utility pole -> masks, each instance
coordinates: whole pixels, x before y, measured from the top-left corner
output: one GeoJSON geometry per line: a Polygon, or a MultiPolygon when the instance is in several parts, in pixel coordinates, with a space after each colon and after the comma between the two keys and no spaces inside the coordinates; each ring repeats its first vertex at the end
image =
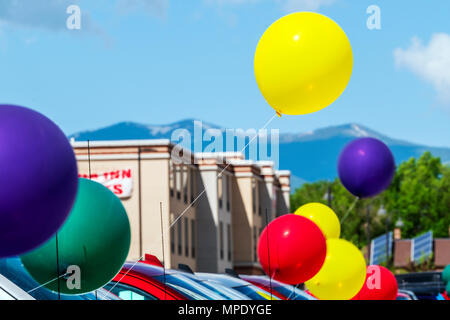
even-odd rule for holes
{"type": "Polygon", "coordinates": [[[386,251],[386,267],[389,268],[390,257],[389,256],[389,239],[390,241],[389,232],[389,228],[390,220],[389,213],[387,213],[386,216],[386,251]]]}
{"type": "Polygon", "coordinates": [[[367,229],[366,228],[367,236],[367,250],[369,263],[370,263],[371,253],[371,241],[370,222],[370,204],[368,204],[367,207],[366,215],[366,219],[367,229]]]}
{"type": "Polygon", "coordinates": [[[330,207],[331,209],[332,199],[331,186],[331,182],[328,183],[327,191],[327,195],[328,207],[330,207]]]}

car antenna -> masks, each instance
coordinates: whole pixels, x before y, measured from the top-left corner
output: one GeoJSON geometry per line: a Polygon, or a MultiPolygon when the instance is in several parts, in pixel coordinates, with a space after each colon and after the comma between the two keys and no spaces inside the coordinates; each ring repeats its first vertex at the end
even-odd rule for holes
{"type": "Polygon", "coordinates": [[[267,250],[268,258],[269,278],[270,292],[271,296],[271,300],[273,300],[272,283],[272,276],[270,268],[270,259],[269,234],[269,223],[267,207],[265,211],[266,219],[267,237],[267,250]]]}
{"type": "MultiPolygon", "coordinates": [[[[90,145],[90,141],[88,138],[87,142],[88,154],[88,164],[89,176],[89,180],[92,180],[91,165],[91,154],[90,145]]],[[[98,297],[97,290],[95,290],[95,300],[98,300],[98,297]]]]}
{"type": "Polygon", "coordinates": [[[187,273],[194,274],[193,270],[187,265],[185,264],[179,264],[178,267],[179,270],[187,273]]]}
{"type": "Polygon", "coordinates": [[[165,263],[165,259],[164,242],[163,223],[162,206],[162,202],[160,202],[160,214],[161,228],[162,246],[162,262],[163,268],[164,294],[164,300],[167,300],[166,280],[165,263]]]}
{"type": "Polygon", "coordinates": [[[57,284],[58,296],[58,300],[61,300],[60,280],[60,271],[59,256],[59,252],[58,235],[58,231],[56,234],[56,241],[55,239],[56,245],[56,257],[57,275],[57,284]]]}

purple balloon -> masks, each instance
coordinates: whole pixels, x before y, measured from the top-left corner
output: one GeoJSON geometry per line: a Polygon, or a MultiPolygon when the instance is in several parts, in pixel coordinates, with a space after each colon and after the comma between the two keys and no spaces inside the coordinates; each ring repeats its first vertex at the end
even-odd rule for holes
{"type": "Polygon", "coordinates": [[[76,159],[72,148],[67,138],[57,125],[41,114],[32,110],[22,107],[9,105],[0,105],[0,257],[8,257],[22,254],[39,246],[51,238],[64,223],[74,203],[78,185],[78,175],[76,159]]]}
{"type": "Polygon", "coordinates": [[[354,195],[360,198],[365,198],[374,196],[380,193],[389,187],[395,172],[395,163],[394,158],[389,148],[382,142],[373,138],[362,138],[350,142],[344,149],[340,155],[338,165],[338,171],[339,177],[342,183],[347,190],[354,195]]]}

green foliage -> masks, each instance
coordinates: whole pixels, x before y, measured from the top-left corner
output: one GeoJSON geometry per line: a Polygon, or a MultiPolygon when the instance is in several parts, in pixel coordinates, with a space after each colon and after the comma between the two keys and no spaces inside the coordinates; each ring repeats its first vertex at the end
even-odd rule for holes
{"type": "Polygon", "coordinates": [[[413,262],[409,262],[409,265],[405,268],[410,272],[423,272],[436,269],[435,268],[434,259],[434,254],[429,255],[431,256],[427,256],[424,254],[420,257],[419,261],[413,262]]]}
{"type": "Polygon", "coordinates": [[[401,218],[404,223],[402,230],[403,237],[407,238],[411,238],[432,229],[434,237],[448,237],[450,221],[450,168],[442,164],[439,158],[434,157],[427,151],[417,160],[413,158],[401,164],[398,168],[393,182],[390,187],[385,193],[383,199],[386,209],[394,214],[394,220],[401,218]]]}
{"type": "Polygon", "coordinates": [[[411,238],[432,229],[434,237],[448,237],[450,221],[450,167],[443,165],[439,159],[426,152],[417,160],[413,158],[399,165],[392,183],[388,190],[374,198],[358,200],[352,210],[348,211],[355,199],[343,186],[338,179],[331,182],[321,181],[314,183],[308,183],[297,189],[291,197],[291,206],[294,211],[303,204],[314,202],[328,203],[326,195],[328,188],[331,188],[332,195],[331,206],[341,221],[347,211],[348,215],[341,227],[341,237],[353,242],[361,248],[367,244],[367,221],[370,220],[370,233],[372,239],[386,232],[386,228],[391,231],[398,220],[402,219],[404,225],[402,229],[402,237],[411,238]],[[379,216],[378,211],[383,203],[388,214],[379,216]]]}

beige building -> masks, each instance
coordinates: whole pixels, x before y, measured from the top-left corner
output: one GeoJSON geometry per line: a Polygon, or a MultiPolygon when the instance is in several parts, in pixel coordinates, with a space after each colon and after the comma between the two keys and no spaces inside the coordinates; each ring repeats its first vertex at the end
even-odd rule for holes
{"type": "Polygon", "coordinates": [[[132,239],[128,260],[137,260],[150,252],[163,261],[163,252],[166,267],[175,268],[181,263],[189,265],[194,271],[223,272],[225,268],[235,268],[240,272],[255,273],[261,272],[256,251],[259,235],[266,223],[266,216],[269,221],[278,216],[289,212],[290,176],[289,171],[274,171],[272,162],[256,162],[245,160],[241,153],[206,153],[192,154],[184,149],[182,158],[172,156],[175,146],[168,140],[138,140],[134,141],[110,141],[72,142],[77,158],[80,176],[93,179],[105,185],[121,199],[129,216],[132,232],[132,239]]]}

